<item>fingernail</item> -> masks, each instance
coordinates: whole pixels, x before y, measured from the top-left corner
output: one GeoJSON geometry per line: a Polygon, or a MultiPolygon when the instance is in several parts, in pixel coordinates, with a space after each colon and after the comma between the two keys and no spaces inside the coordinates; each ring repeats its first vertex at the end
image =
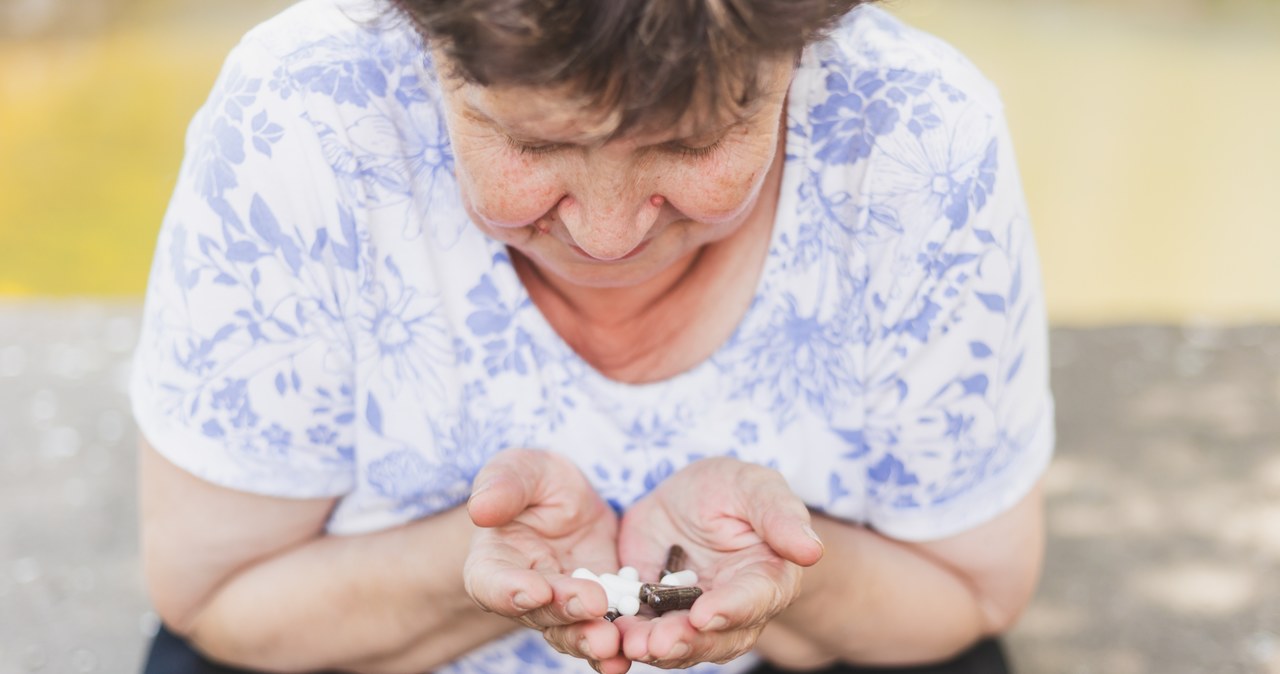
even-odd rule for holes
{"type": "Polygon", "coordinates": [[[584,636],[580,640],[578,645],[580,652],[589,658],[593,657],[592,656],[590,645],[588,638],[584,636]]]}
{"type": "Polygon", "coordinates": [[[539,603],[535,601],[532,597],[523,592],[518,592],[513,598],[513,604],[519,609],[527,611],[538,607],[539,603]]]}
{"type": "Polygon", "coordinates": [[[724,616],[716,615],[704,626],[703,631],[718,631],[723,629],[728,625],[728,621],[724,616]]]}
{"type": "Polygon", "coordinates": [[[822,541],[818,534],[813,530],[811,526],[806,524],[803,528],[804,532],[812,539],[825,549],[825,546],[822,541]]]}
{"type": "Polygon", "coordinates": [[[577,619],[584,619],[589,617],[582,603],[578,597],[572,597],[566,604],[566,613],[569,617],[577,619]]]}
{"type": "Polygon", "coordinates": [[[468,498],[468,502],[472,501],[478,495],[490,488],[489,482],[484,484],[474,486],[468,498]]]}
{"type": "Polygon", "coordinates": [[[669,652],[665,658],[669,660],[676,660],[681,659],[688,655],[691,649],[687,643],[682,642],[678,642],[669,652]]]}

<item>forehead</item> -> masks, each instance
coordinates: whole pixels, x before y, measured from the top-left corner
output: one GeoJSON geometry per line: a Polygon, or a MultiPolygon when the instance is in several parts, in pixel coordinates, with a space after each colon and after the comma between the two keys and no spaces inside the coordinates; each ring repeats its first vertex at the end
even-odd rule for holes
{"type": "Polygon", "coordinates": [[[455,92],[467,113],[498,125],[507,131],[529,136],[590,143],[609,138],[615,134],[621,121],[621,112],[614,110],[602,110],[594,107],[569,87],[485,86],[465,82],[455,92]]]}
{"type": "Polygon", "coordinates": [[[781,68],[772,65],[762,69],[757,95],[743,105],[721,105],[714,109],[702,102],[692,101],[683,111],[677,110],[671,115],[659,114],[652,125],[641,123],[619,135],[618,131],[624,117],[619,109],[600,109],[570,85],[538,87],[522,86],[482,85],[455,80],[446,88],[463,113],[485,122],[497,125],[503,131],[526,138],[586,145],[594,145],[619,139],[640,143],[662,142],[677,138],[689,138],[712,133],[743,121],[784,97],[790,80],[792,67],[781,68]]]}

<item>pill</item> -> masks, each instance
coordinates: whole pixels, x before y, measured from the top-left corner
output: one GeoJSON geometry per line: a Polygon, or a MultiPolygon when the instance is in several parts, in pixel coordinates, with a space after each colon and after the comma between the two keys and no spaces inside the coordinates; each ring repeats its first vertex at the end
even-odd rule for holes
{"type": "Polygon", "coordinates": [[[698,581],[698,577],[696,572],[687,569],[674,573],[664,575],[660,582],[661,585],[679,586],[683,587],[696,585],[698,581]]]}
{"type": "Polygon", "coordinates": [[[634,581],[615,574],[603,574],[599,577],[599,581],[605,588],[607,593],[611,595],[626,596],[639,596],[642,584],[638,581],[634,581]]]}
{"type": "Polygon", "coordinates": [[[646,604],[660,614],[670,611],[690,608],[702,593],[701,588],[693,587],[675,587],[653,586],[649,589],[646,604]]]}
{"type": "Polygon", "coordinates": [[[669,550],[668,556],[662,572],[663,576],[682,570],[686,568],[686,554],[682,547],[678,545],[672,545],[669,550]]]}
{"type": "Polygon", "coordinates": [[[638,613],[640,606],[640,599],[636,596],[624,596],[619,599],[618,611],[622,615],[633,616],[638,613]]]}

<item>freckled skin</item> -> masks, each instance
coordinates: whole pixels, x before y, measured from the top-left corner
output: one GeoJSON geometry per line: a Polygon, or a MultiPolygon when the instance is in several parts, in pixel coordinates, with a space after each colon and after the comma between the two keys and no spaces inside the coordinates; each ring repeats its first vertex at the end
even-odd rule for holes
{"type": "MultiPolygon", "coordinates": [[[[732,257],[706,254],[715,248],[736,246],[735,237],[768,238],[773,214],[760,212],[767,178],[777,180],[782,111],[794,66],[789,58],[763,67],[761,94],[746,117],[735,123],[725,115],[688,115],[688,119],[711,117],[716,122],[700,125],[687,120],[659,132],[642,132],[609,139],[614,117],[586,111],[567,90],[481,86],[445,79],[444,102],[463,204],[470,218],[485,234],[508,245],[530,295],[557,330],[594,366],[609,369],[590,352],[627,361],[670,343],[670,333],[705,315],[721,324],[706,334],[728,336],[748,302],[760,269],[736,269],[732,257]],[[706,311],[704,294],[721,289],[726,274],[741,275],[740,284],[748,289],[741,312],[706,311]],[[743,227],[765,216],[767,227],[743,227]]],[[[686,352],[708,355],[715,347],[687,344],[686,352]]]]}

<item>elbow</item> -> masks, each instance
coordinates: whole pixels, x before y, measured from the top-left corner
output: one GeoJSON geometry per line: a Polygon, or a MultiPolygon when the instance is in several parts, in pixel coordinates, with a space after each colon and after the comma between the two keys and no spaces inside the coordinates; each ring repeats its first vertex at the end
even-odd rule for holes
{"type": "Polygon", "coordinates": [[[222,663],[245,665],[253,661],[252,657],[245,657],[245,651],[253,648],[252,644],[235,639],[225,639],[225,631],[218,626],[203,606],[169,597],[154,591],[151,596],[153,607],[167,629],[184,640],[204,657],[222,663]]]}
{"type": "Polygon", "coordinates": [[[146,573],[147,592],[151,605],[167,629],[177,635],[189,640],[195,631],[202,608],[201,602],[189,593],[170,591],[165,583],[154,573],[146,573]]]}
{"type": "Polygon", "coordinates": [[[168,631],[184,639],[190,640],[194,635],[196,623],[196,617],[194,613],[189,612],[160,600],[152,599],[152,605],[160,620],[168,631]]]}
{"type": "Polygon", "coordinates": [[[1018,622],[1026,608],[1026,603],[1014,606],[987,600],[981,600],[978,607],[981,615],[982,637],[993,637],[1002,635],[1011,630],[1018,622]]]}
{"type": "Polygon", "coordinates": [[[1038,556],[1023,568],[1017,580],[976,593],[977,606],[981,620],[983,636],[998,636],[1008,632],[1016,625],[1031,604],[1039,583],[1041,569],[1040,558],[1038,556]]]}
{"type": "Polygon", "coordinates": [[[230,619],[214,592],[202,598],[191,593],[179,591],[165,591],[165,584],[149,578],[149,595],[154,609],[168,630],[185,641],[205,658],[216,662],[240,667],[261,669],[265,661],[263,657],[273,636],[262,632],[263,625],[249,625],[246,621],[230,619]]]}

